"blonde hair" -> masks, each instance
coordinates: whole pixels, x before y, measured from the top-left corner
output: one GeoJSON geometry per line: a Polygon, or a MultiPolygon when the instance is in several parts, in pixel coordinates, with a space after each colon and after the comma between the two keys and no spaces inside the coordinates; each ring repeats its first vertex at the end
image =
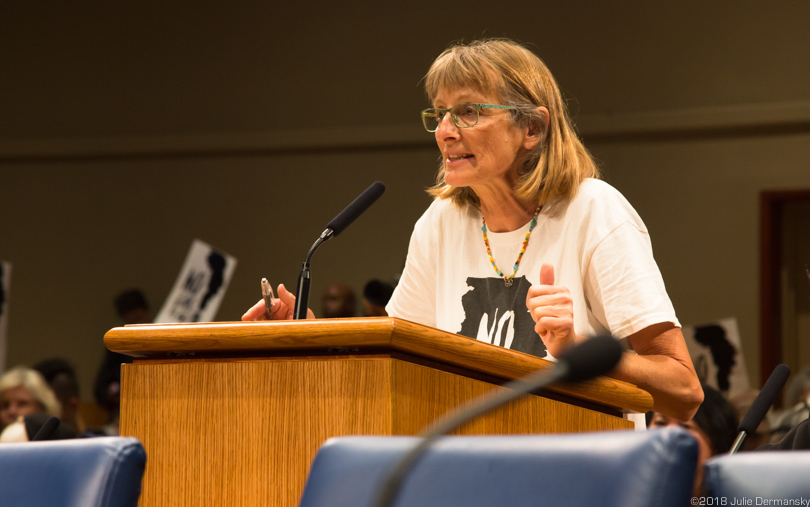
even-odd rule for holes
{"type": "MultiPolygon", "coordinates": [[[[457,43],[446,50],[434,61],[425,78],[425,89],[432,102],[441,89],[452,90],[467,87],[494,94],[507,105],[517,106],[512,115],[514,124],[519,128],[527,128],[534,132],[543,131],[541,140],[536,147],[524,153],[519,163],[519,177],[514,190],[518,198],[542,205],[554,199],[570,199],[575,195],[582,181],[589,177],[598,178],[599,172],[593,159],[576,135],[557,83],[544,63],[532,52],[513,41],[504,39],[476,40],[468,44],[457,43]],[[548,121],[536,110],[541,105],[548,109],[548,121]]],[[[444,163],[438,171],[436,184],[427,191],[436,198],[450,199],[459,206],[470,205],[481,207],[478,197],[469,187],[453,187],[444,182],[444,163]]]]}
{"type": "Polygon", "coordinates": [[[40,373],[32,369],[23,367],[17,367],[10,370],[0,377],[0,397],[5,391],[19,387],[23,387],[31,393],[35,400],[41,404],[47,414],[56,417],[61,417],[62,408],[54,393],[40,373]]]}

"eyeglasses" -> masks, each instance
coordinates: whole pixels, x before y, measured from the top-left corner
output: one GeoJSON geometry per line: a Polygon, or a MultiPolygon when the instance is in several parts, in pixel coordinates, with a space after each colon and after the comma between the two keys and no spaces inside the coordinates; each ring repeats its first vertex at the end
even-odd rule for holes
{"type": "Polygon", "coordinates": [[[427,108],[421,112],[422,121],[424,126],[428,132],[435,132],[448,111],[456,127],[461,128],[469,128],[475,126],[479,120],[479,111],[484,108],[501,109],[516,109],[516,106],[495,105],[471,103],[459,104],[447,109],[443,108],[427,108]]]}

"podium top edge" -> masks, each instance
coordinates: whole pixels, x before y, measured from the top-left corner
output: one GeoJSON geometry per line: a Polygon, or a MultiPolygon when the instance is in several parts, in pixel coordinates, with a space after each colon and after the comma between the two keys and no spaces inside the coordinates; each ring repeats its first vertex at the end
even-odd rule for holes
{"type": "MultiPolygon", "coordinates": [[[[244,356],[265,357],[326,354],[401,353],[507,380],[516,379],[540,369],[551,367],[553,363],[548,360],[394,317],[364,317],[360,318],[241,322],[226,322],[128,325],[111,329],[104,335],[104,342],[109,350],[141,359],[216,358],[224,359],[244,356]]],[[[561,385],[549,389],[559,393],[627,412],[646,412],[652,408],[653,401],[650,394],[631,384],[607,377],[601,377],[578,385],[561,385]]]]}

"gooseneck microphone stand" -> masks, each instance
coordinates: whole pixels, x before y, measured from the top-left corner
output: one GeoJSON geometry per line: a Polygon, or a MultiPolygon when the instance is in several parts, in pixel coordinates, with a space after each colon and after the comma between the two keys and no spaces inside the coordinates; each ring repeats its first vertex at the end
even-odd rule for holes
{"type": "Polygon", "coordinates": [[[306,319],[309,298],[311,278],[310,275],[310,260],[316,249],[324,242],[333,236],[333,229],[327,228],[314,243],[307,253],[301,272],[298,279],[297,294],[294,313],[294,319],[306,319]]]}

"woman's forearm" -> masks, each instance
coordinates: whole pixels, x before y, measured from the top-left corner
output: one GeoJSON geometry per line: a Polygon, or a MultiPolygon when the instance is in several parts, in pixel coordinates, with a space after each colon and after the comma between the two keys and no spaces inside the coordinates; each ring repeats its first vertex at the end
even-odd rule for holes
{"type": "Polygon", "coordinates": [[[693,417],[703,400],[703,392],[690,358],[680,329],[669,323],[662,323],[647,328],[629,337],[628,340],[636,353],[626,353],[617,367],[611,374],[614,378],[632,383],[649,392],[654,398],[654,410],[683,421],[688,421],[693,417]]]}

